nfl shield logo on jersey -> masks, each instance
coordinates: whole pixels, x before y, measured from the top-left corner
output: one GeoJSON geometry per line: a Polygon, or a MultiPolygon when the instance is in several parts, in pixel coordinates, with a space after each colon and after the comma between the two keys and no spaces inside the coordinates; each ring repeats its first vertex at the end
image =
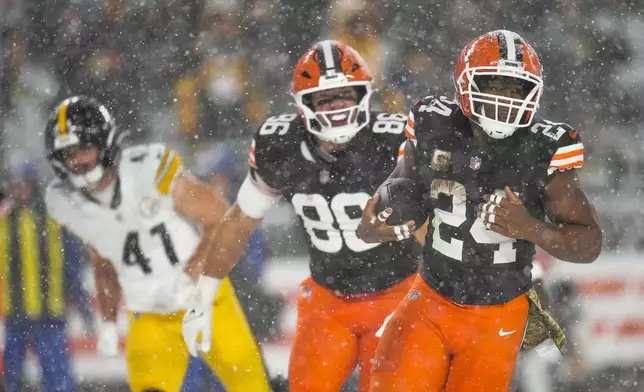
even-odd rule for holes
{"type": "Polygon", "coordinates": [[[478,170],[480,168],[481,164],[481,158],[477,156],[471,158],[469,167],[474,170],[478,170]]]}

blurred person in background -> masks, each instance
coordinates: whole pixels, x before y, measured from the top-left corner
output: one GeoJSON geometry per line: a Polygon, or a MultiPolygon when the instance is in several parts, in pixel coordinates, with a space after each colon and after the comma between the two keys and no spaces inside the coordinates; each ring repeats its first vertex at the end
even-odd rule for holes
{"type": "Polygon", "coordinates": [[[379,0],[375,1],[353,0],[347,1],[334,1],[329,8],[328,15],[331,29],[330,33],[331,37],[352,47],[364,58],[374,76],[373,85],[378,94],[372,98],[371,105],[375,108],[394,113],[406,109],[406,103],[398,86],[389,82],[389,70],[398,55],[397,47],[399,42],[393,42],[387,33],[387,24],[383,23],[386,16],[386,2],[379,0]]]}
{"type": "MultiPolygon", "coordinates": [[[[177,392],[181,389],[189,362],[189,352],[197,354],[196,345],[186,347],[181,335],[181,322],[187,304],[202,300],[192,295],[196,290],[196,279],[210,250],[213,233],[229,205],[216,191],[197,180],[183,167],[182,158],[171,147],[158,143],[122,148],[127,131],[118,128],[107,108],[91,97],[77,96],[66,99],[57,106],[46,126],[45,137],[47,157],[57,177],[47,187],[46,202],[52,217],[87,242],[93,268],[100,314],[98,348],[102,354],[115,355],[118,351],[117,310],[122,296],[129,313],[126,357],[130,389],[136,392],[156,391],[177,392]]],[[[209,315],[217,320],[203,335],[203,358],[230,392],[254,391],[261,392],[270,390],[262,358],[229,280],[222,285],[214,304],[208,296],[209,315]]]]}
{"type": "MultiPolygon", "coordinates": [[[[228,274],[244,252],[250,239],[266,213],[283,197],[292,204],[307,233],[311,276],[302,282],[298,301],[296,333],[290,356],[288,381],[290,392],[311,391],[338,392],[357,366],[360,374],[359,391],[367,391],[371,362],[378,339],[377,331],[405,294],[418,269],[421,248],[408,233],[400,232],[398,238],[407,240],[380,247],[364,243],[355,232],[364,205],[394,167],[405,140],[403,115],[372,111],[370,105],[373,79],[366,62],[354,49],[339,41],[325,40],[315,44],[301,57],[293,71],[292,93],[300,114],[285,114],[269,117],[257,131],[252,141],[248,158],[248,173],[226,218],[216,232],[211,254],[199,282],[206,281],[216,288],[228,274]]],[[[184,319],[184,337],[190,346],[200,331],[209,329],[210,317],[184,319]]],[[[209,305],[194,310],[204,316],[209,305]]],[[[203,289],[202,297],[215,297],[203,289]]]]}
{"type": "Polygon", "coordinates": [[[66,334],[67,301],[75,303],[83,318],[87,328],[91,329],[92,317],[89,305],[89,297],[81,282],[81,268],[85,261],[85,253],[81,242],[48,217],[38,180],[37,168],[31,163],[21,163],[10,169],[9,199],[3,202],[3,212],[0,221],[0,274],[2,286],[2,301],[5,318],[5,349],[3,354],[6,387],[9,392],[21,390],[23,382],[23,369],[28,347],[33,347],[39,360],[44,391],[73,391],[75,387],[66,334]]]}
{"type": "Polygon", "coordinates": [[[0,85],[3,89],[1,99],[7,103],[8,107],[0,106],[2,113],[2,146],[19,147],[28,157],[39,157],[44,155],[44,150],[41,144],[31,142],[41,134],[42,124],[46,121],[49,109],[53,103],[61,86],[57,77],[50,72],[47,66],[31,55],[29,41],[31,32],[22,27],[15,27],[4,30],[4,36],[0,35],[0,39],[4,38],[6,45],[4,53],[4,67],[0,67],[0,85]]]}
{"type": "Polygon", "coordinates": [[[179,131],[185,135],[198,135],[205,138],[238,137],[249,129],[248,123],[260,123],[267,104],[258,85],[251,83],[253,74],[249,62],[249,51],[244,41],[249,38],[247,33],[242,27],[242,17],[241,2],[206,1],[204,6],[204,10],[198,21],[201,28],[191,52],[196,60],[175,82],[175,108],[179,131]]]}

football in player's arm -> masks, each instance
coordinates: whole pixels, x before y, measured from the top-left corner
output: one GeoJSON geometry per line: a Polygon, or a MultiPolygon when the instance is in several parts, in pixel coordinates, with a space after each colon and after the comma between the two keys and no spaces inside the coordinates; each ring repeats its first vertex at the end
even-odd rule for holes
{"type": "MultiPolygon", "coordinates": [[[[505,196],[487,194],[477,208],[477,214],[485,222],[488,229],[511,238],[526,240],[540,247],[558,259],[571,262],[584,263],[594,262],[601,251],[602,237],[595,209],[580,185],[579,179],[574,167],[566,170],[554,172],[551,180],[546,187],[544,201],[549,222],[538,219],[529,214],[521,201],[509,187],[504,188],[505,196]]],[[[370,244],[397,240],[396,228],[385,223],[388,214],[374,210],[377,200],[374,196],[366,205],[358,232],[359,237],[370,244]]],[[[405,154],[389,178],[417,178],[417,166],[415,160],[414,143],[406,143],[405,154]]],[[[405,223],[407,230],[414,231],[416,226],[412,221],[405,223]]]]}

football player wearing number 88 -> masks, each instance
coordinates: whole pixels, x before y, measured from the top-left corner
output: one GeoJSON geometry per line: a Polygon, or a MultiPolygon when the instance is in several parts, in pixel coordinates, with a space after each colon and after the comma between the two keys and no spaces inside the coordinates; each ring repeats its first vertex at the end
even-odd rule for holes
{"type": "MultiPolygon", "coordinates": [[[[323,41],[316,44],[303,55],[294,70],[292,92],[300,113],[270,117],[259,129],[251,143],[248,175],[224,221],[215,234],[213,258],[206,267],[206,276],[222,279],[242,254],[249,238],[266,212],[282,197],[292,204],[308,235],[311,277],[303,282],[299,300],[297,326],[289,364],[289,391],[338,392],[357,365],[360,372],[359,391],[368,390],[371,362],[378,340],[377,331],[408,290],[418,267],[420,248],[414,239],[383,245],[366,243],[356,236],[356,230],[367,201],[394,168],[403,148],[406,115],[372,112],[369,107],[372,77],[364,60],[351,47],[335,41],[323,41]]],[[[201,325],[197,323],[185,323],[184,334],[188,340],[201,325]]]]}
{"type": "MultiPolygon", "coordinates": [[[[543,86],[541,65],[533,48],[516,33],[500,30],[481,35],[467,45],[458,60],[454,77],[457,101],[442,97],[428,97],[420,100],[411,109],[406,128],[408,141],[403,157],[391,177],[413,179],[422,190],[423,198],[429,201],[426,213],[431,218],[432,230],[426,237],[422,269],[409,294],[387,321],[374,362],[371,384],[372,392],[451,391],[506,392],[509,388],[517,354],[522,344],[530,306],[531,270],[536,245],[558,259],[578,263],[593,262],[600,254],[602,237],[595,210],[579,185],[576,169],[583,167],[583,146],[577,131],[565,124],[546,121],[535,117],[543,86]]],[[[373,216],[365,211],[359,230],[360,237],[368,243],[385,241],[388,227],[373,228],[373,216]]]]}
{"type": "MultiPolygon", "coordinates": [[[[216,192],[197,180],[184,170],[180,155],[164,144],[146,144],[122,149],[125,132],[117,127],[106,107],[92,98],[78,96],[64,100],[56,109],[46,127],[45,135],[48,158],[57,176],[47,189],[46,198],[49,215],[87,242],[93,268],[101,319],[97,347],[102,355],[117,355],[119,347],[119,334],[116,323],[121,294],[129,314],[126,350],[129,388],[136,392],[154,391],[177,392],[181,390],[189,361],[188,349],[196,352],[196,347],[186,347],[181,333],[182,315],[189,303],[197,298],[191,296],[199,285],[201,292],[206,281],[196,282],[209,251],[213,232],[229,205],[216,192]]],[[[203,311],[218,320],[209,331],[203,331],[204,345],[213,346],[215,350],[204,349],[203,358],[229,391],[270,391],[260,353],[230,282],[226,281],[219,291],[218,306],[213,306],[209,297],[203,311]]]]}

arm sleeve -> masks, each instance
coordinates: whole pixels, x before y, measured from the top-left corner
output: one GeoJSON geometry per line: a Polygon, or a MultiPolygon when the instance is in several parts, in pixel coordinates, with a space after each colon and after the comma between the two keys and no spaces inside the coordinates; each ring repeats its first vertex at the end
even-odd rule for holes
{"type": "MultiPolygon", "coordinates": [[[[549,163],[547,167],[547,175],[551,177],[558,172],[579,168],[582,168],[584,164],[584,147],[578,131],[566,124],[562,123],[553,123],[553,128],[556,127],[556,132],[561,132],[556,144],[550,150],[549,163]]],[[[557,135],[554,131],[552,134],[557,135]]]]}
{"type": "Polygon", "coordinates": [[[281,196],[263,182],[256,172],[254,177],[250,172],[242,184],[238,192],[237,199],[237,203],[242,211],[248,216],[255,219],[262,219],[268,210],[278,203],[281,196]]]}
{"type": "Polygon", "coordinates": [[[552,157],[548,166],[548,175],[552,175],[557,171],[563,171],[575,168],[582,168],[584,164],[584,148],[583,143],[579,142],[574,144],[564,146],[558,148],[552,157]]]}

